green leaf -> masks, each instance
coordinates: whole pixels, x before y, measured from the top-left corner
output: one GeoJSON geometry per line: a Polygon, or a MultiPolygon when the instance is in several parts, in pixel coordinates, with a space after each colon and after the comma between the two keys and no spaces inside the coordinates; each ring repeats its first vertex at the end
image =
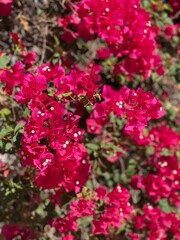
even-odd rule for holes
{"type": "Polygon", "coordinates": [[[47,211],[45,211],[45,205],[44,204],[40,204],[35,211],[36,213],[37,214],[43,218],[45,218],[47,215],[47,211]]]}
{"type": "Polygon", "coordinates": [[[2,151],[3,145],[4,145],[2,140],[0,140],[0,148],[2,151]]]}
{"type": "Polygon", "coordinates": [[[118,152],[125,153],[127,152],[122,148],[117,146],[113,146],[113,149],[118,152]]]}
{"type": "Polygon", "coordinates": [[[124,223],[120,226],[122,227],[119,227],[115,234],[115,235],[119,235],[121,232],[125,230],[126,224],[124,223]]]}
{"type": "Polygon", "coordinates": [[[11,150],[12,150],[13,145],[11,144],[13,143],[8,142],[10,143],[6,143],[5,148],[6,153],[7,152],[11,150]]]}
{"type": "Polygon", "coordinates": [[[127,184],[129,180],[128,179],[125,173],[122,173],[120,176],[120,178],[123,184],[127,184]]]}
{"type": "Polygon", "coordinates": [[[10,58],[8,56],[4,55],[0,57],[0,68],[3,68],[7,67],[8,62],[9,64],[10,58]]]}
{"type": "Polygon", "coordinates": [[[92,222],[93,218],[92,216],[84,216],[86,217],[79,218],[77,221],[79,227],[81,227],[85,228],[86,227],[92,222]]]}
{"type": "Polygon", "coordinates": [[[130,159],[128,166],[127,170],[126,168],[126,173],[127,177],[130,177],[134,175],[136,171],[137,161],[134,159],[130,159]]]}
{"type": "Polygon", "coordinates": [[[8,180],[4,182],[9,186],[9,187],[18,189],[22,189],[22,186],[14,182],[12,181],[14,180],[8,180]]]}
{"type": "Polygon", "coordinates": [[[89,189],[93,189],[94,187],[94,186],[91,180],[88,180],[86,183],[87,188],[89,189]]]}
{"type": "Polygon", "coordinates": [[[110,121],[111,123],[115,122],[115,121],[117,117],[117,116],[114,115],[116,114],[110,113],[109,118],[110,116],[110,121]]]}
{"type": "Polygon", "coordinates": [[[7,127],[2,129],[0,133],[0,139],[1,139],[6,136],[10,133],[13,132],[13,128],[9,126],[7,127]]]}
{"type": "Polygon", "coordinates": [[[179,44],[180,41],[178,36],[173,36],[173,41],[177,44],[179,44]]]}
{"type": "Polygon", "coordinates": [[[6,189],[5,196],[7,196],[11,194],[12,194],[12,193],[11,189],[7,188],[9,189],[6,189]]]}
{"type": "Polygon", "coordinates": [[[18,124],[17,124],[14,130],[14,133],[16,133],[21,129],[23,129],[24,125],[25,124],[20,123],[18,124]]]}
{"type": "Polygon", "coordinates": [[[171,156],[172,154],[170,150],[166,148],[163,148],[160,154],[164,156],[171,156]]]}
{"type": "Polygon", "coordinates": [[[30,110],[26,107],[23,113],[23,117],[30,116],[30,110]]]}
{"type": "Polygon", "coordinates": [[[164,4],[164,10],[172,11],[171,10],[171,6],[168,4],[164,4]]]}
{"type": "Polygon", "coordinates": [[[89,143],[87,144],[86,145],[86,146],[88,150],[89,154],[90,154],[98,150],[99,148],[99,146],[97,144],[93,143],[89,143]]]}
{"type": "Polygon", "coordinates": [[[169,203],[167,199],[162,199],[159,201],[159,205],[162,211],[166,213],[170,213],[172,210],[171,205],[170,207],[169,203]]]}
{"type": "Polygon", "coordinates": [[[177,113],[173,107],[171,107],[168,109],[170,121],[171,119],[172,121],[175,120],[176,116],[177,118],[177,113]]]}
{"type": "Polygon", "coordinates": [[[56,36],[54,36],[54,38],[56,46],[59,46],[60,44],[59,38],[56,36]]]}
{"type": "Polygon", "coordinates": [[[147,157],[148,156],[152,155],[156,152],[155,151],[154,147],[150,146],[148,146],[146,150],[147,157]]]}
{"type": "Polygon", "coordinates": [[[135,166],[129,165],[126,171],[127,178],[128,177],[130,177],[134,175],[136,171],[135,166]]]}
{"type": "Polygon", "coordinates": [[[93,106],[89,105],[88,106],[86,105],[85,107],[88,113],[90,114],[93,110],[93,106]]]}
{"type": "Polygon", "coordinates": [[[72,92],[66,92],[68,93],[63,93],[62,96],[64,97],[68,97],[72,95],[72,92]]]}
{"type": "Polygon", "coordinates": [[[1,109],[1,114],[2,118],[4,118],[9,115],[11,114],[11,110],[8,109],[8,108],[5,108],[1,109]]]}
{"type": "Polygon", "coordinates": [[[15,134],[12,139],[13,142],[15,143],[17,139],[17,135],[19,134],[15,134]]]}
{"type": "Polygon", "coordinates": [[[177,154],[178,161],[180,161],[180,151],[176,151],[176,156],[177,154]]]}

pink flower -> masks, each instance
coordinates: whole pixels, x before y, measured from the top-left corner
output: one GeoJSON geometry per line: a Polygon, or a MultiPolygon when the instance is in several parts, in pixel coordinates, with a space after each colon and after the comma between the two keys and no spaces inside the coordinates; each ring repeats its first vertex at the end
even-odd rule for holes
{"type": "Polygon", "coordinates": [[[61,239],[63,240],[74,240],[74,236],[70,234],[68,234],[61,239]]]}
{"type": "Polygon", "coordinates": [[[120,185],[116,185],[118,186],[113,190],[107,194],[106,203],[104,210],[100,215],[98,218],[93,220],[93,228],[92,230],[93,234],[103,234],[108,235],[111,227],[117,230],[122,224],[124,220],[128,220],[133,209],[130,204],[129,201],[130,196],[128,191],[124,188],[123,189],[120,185]]]}
{"type": "Polygon", "coordinates": [[[76,218],[69,216],[71,215],[67,215],[62,218],[53,219],[51,222],[51,225],[55,228],[61,233],[66,233],[68,231],[73,232],[71,231],[76,231],[78,227],[77,223],[76,222],[76,218]]]}
{"type": "Polygon", "coordinates": [[[124,221],[128,221],[132,213],[133,209],[129,202],[130,195],[127,189],[123,188],[119,185],[109,193],[108,194],[105,187],[103,187],[96,189],[97,195],[90,192],[88,192],[86,196],[81,195],[78,201],[72,201],[70,205],[68,213],[62,218],[53,219],[50,224],[57,229],[60,233],[64,233],[67,231],[73,232],[77,230],[77,223],[76,225],[77,220],[87,216],[91,216],[90,220],[92,220],[93,227],[92,232],[95,235],[103,234],[108,235],[113,228],[115,231],[120,227],[121,227],[124,221]],[[103,208],[101,207],[103,203],[103,208]]]}
{"type": "Polygon", "coordinates": [[[136,142],[137,144],[146,146],[149,145],[153,146],[155,149],[155,155],[159,157],[163,149],[167,149],[170,151],[171,155],[175,155],[173,154],[180,149],[180,134],[176,132],[170,127],[165,125],[165,123],[164,122],[159,125],[160,126],[152,127],[146,135],[144,135],[143,131],[133,134],[133,138],[136,142]]]}
{"type": "Polygon", "coordinates": [[[13,0],[0,0],[0,15],[3,16],[9,16],[11,13],[13,0]]]}
{"type": "MultiPolygon", "coordinates": [[[[44,64],[37,69],[35,74],[31,69],[30,73],[24,73],[24,69],[22,63],[18,62],[11,71],[6,69],[1,74],[1,78],[5,84],[5,89],[10,95],[14,87],[18,86],[18,92],[15,92],[16,100],[21,104],[28,104],[28,107],[31,112],[31,116],[27,119],[22,140],[22,149],[18,152],[21,156],[23,166],[30,165],[38,170],[35,182],[37,186],[47,189],[58,188],[64,188],[67,192],[72,191],[79,192],[87,180],[90,169],[87,152],[83,142],[84,129],[78,127],[80,118],[84,108],[84,100],[91,102],[96,101],[94,95],[100,86],[94,81],[95,77],[89,77],[92,73],[92,68],[87,74],[78,70],[74,70],[65,76],[65,69],[57,65],[53,67],[49,64],[44,64]],[[49,82],[54,83],[57,90],[51,97],[48,93],[48,89],[49,82]],[[73,104],[71,107],[71,111],[67,109],[67,104],[73,104]],[[71,93],[74,100],[70,99],[71,93]],[[73,111],[72,106],[75,106],[73,111]]],[[[96,71],[100,71],[97,66],[91,66],[97,68],[96,71]]]]}
{"type": "MultiPolygon", "coordinates": [[[[142,235],[142,234],[149,240],[157,240],[158,238],[168,240],[169,238],[169,234],[173,234],[171,235],[177,239],[178,239],[180,235],[179,225],[180,221],[177,217],[175,213],[166,213],[162,212],[160,208],[151,206],[152,205],[147,204],[143,207],[141,215],[137,214],[133,219],[135,230],[142,235]]],[[[132,236],[134,235],[133,233],[132,236]]]]}
{"type": "Polygon", "coordinates": [[[105,43],[105,48],[98,51],[98,57],[105,59],[112,55],[123,60],[119,63],[115,64],[114,74],[122,73],[127,74],[130,79],[133,74],[140,74],[147,78],[149,78],[153,69],[157,69],[162,66],[160,56],[156,54],[155,49],[156,44],[155,37],[150,18],[147,12],[140,7],[140,2],[137,0],[130,1],[130,0],[121,1],[117,0],[110,1],[100,0],[84,0],[74,4],[75,11],[65,16],[64,19],[60,18],[59,17],[58,22],[64,30],[62,34],[62,39],[67,42],[75,41],[79,36],[87,40],[92,40],[98,37],[100,39],[105,43]],[[84,26],[86,26],[87,31],[84,31],[84,26]]]}
{"type": "Polygon", "coordinates": [[[94,215],[96,211],[96,206],[93,202],[89,200],[82,199],[77,202],[72,202],[70,208],[70,212],[69,210],[70,215],[78,218],[82,218],[82,217],[94,215]]]}
{"type": "Polygon", "coordinates": [[[22,42],[20,37],[18,33],[14,32],[11,32],[10,37],[11,35],[12,40],[15,45],[18,45],[21,51],[24,51],[25,47],[25,44],[22,42]]]}
{"type": "Polygon", "coordinates": [[[134,175],[131,179],[131,184],[134,189],[144,189],[145,187],[144,178],[138,175],[134,175]]]}
{"type": "Polygon", "coordinates": [[[179,10],[180,12],[180,2],[177,0],[169,0],[171,7],[172,5],[173,10],[173,14],[176,14],[179,10]]]}
{"type": "Polygon", "coordinates": [[[167,37],[167,38],[172,39],[175,33],[175,26],[173,25],[166,25],[165,28],[165,33],[167,37]]]}
{"type": "Polygon", "coordinates": [[[29,52],[23,52],[22,55],[24,59],[24,62],[26,66],[26,68],[31,68],[34,63],[35,63],[37,55],[37,53],[33,51],[29,52]]]}
{"type": "Polygon", "coordinates": [[[24,74],[24,68],[23,64],[19,61],[12,67],[12,71],[5,69],[1,72],[0,77],[2,82],[6,83],[6,87],[5,85],[4,89],[7,93],[11,95],[12,93],[13,87],[18,85],[22,83],[23,82],[24,74]]]}
{"type": "Polygon", "coordinates": [[[47,84],[46,79],[43,75],[35,76],[31,74],[26,74],[28,75],[25,75],[23,80],[21,89],[16,95],[16,101],[22,104],[24,104],[28,102],[32,99],[41,94],[43,90],[44,90],[47,88],[47,84]]]}
{"type": "Polygon", "coordinates": [[[170,157],[160,156],[157,160],[155,164],[157,171],[153,174],[149,174],[145,177],[137,176],[139,175],[134,175],[131,180],[131,185],[136,189],[145,189],[145,190],[147,194],[154,203],[156,203],[161,199],[166,198],[173,204],[177,206],[179,206],[179,200],[180,200],[179,196],[178,191],[180,187],[180,177],[178,176],[179,168],[180,170],[180,165],[176,156],[170,157]]]}
{"type": "Polygon", "coordinates": [[[109,48],[102,48],[98,50],[97,55],[98,53],[98,58],[103,59],[109,58],[111,54],[109,48]]]}
{"type": "Polygon", "coordinates": [[[15,237],[19,237],[23,240],[28,240],[26,239],[32,240],[34,239],[34,235],[32,231],[27,228],[23,228],[19,226],[21,225],[16,224],[12,225],[11,224],[7,224],[2,227],[2,234],[5,238],[7,240],[11,240],[15,238],[15,237]]]}
{"type": "Polygon", "coordinates": [[[137,235],[139,234],[133,233],[129,233],[128,236],[129,236],[131,240],[140,240],[139,236],[137,235]]]}
{"type": "Polygon", "coordinates": [[[96,193],[98,194],[98,198],[101,200],[106,200],[107,191],[105,186],[101,186],[103,187],[100,187],[96,189],[96,193]]]}
{"type": "Polygon", "coordinates": [[[89,133],[93,133],[92,119],[94,122],[94,130],[98,128],[99,129],[96,133],[101,130],[100,124],[102,126],[109,121],[109,113],[113,113],[117,116],[122,118],[126,117],[127,119],[126,125],[124,131],[128,134],[135,134],[144,129],[144,128],[148,123],[151,119],[157,119],[162,117],[165,113],[159,100],[150,92],[145,92],[139,88],[135,91],[134,90],[123,87],[118,91],[114,90],[109,86],[105,85],[103,89],[102,96],[104,100],[100,105],[99,103],[95,105],[94,110],[90,117],[87,121],[89,133]]]}

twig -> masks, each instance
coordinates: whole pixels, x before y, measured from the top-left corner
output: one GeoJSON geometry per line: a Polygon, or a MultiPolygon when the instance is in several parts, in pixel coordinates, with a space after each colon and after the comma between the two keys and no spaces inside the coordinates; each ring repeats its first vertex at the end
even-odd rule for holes
{"type": "Polygon", "coordinates": [[[174,20],[178,18],[179,16],[180,18],[180,11],[178,11],[175,15],[170,18],[173,20],[174,20]]]}
{"type": "Polygon", "coordinates": [[[125,169],[124,160],[121,158],[119,158],[119,161],[121,169],[121,173],[124,174],[125,173],[125,169]]]}
{"type": "Polygon", "coordinates": [[[44,58],[45,58],[46,48],[47,40],[48,28],[48,24],[47,26],[46,24],[45,29],[43,40],[42,52],[41,56],[40,65],[43,64],[44,58]]]}

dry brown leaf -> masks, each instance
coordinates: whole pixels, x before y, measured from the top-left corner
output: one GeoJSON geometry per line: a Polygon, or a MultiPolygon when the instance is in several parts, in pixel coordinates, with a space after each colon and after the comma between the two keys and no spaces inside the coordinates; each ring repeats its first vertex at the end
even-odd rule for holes
{"type": "Polygon", "coordinates": [[[23,15],[19,15],[18,18],[21,24],[26,31],[30,30],[29,29],[29,25],[27,20],[25,16],[23,15]]]}

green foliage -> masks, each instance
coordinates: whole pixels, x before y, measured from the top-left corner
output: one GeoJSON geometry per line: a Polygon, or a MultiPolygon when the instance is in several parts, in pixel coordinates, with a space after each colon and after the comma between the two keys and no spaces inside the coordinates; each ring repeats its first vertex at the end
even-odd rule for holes
{"type": "Polygon", "coordinates": [[[137,162],[135,159],[130,159],[128,166],[126,170],[126,175],[129,179],[131,177],[135,174],[136,170],[137,162]]]}
{"type": "Polygon", "coordinates": [[[2,69],[6,67],[7,67],[8,63],[10,62],[10,58],[8,56],[4,55],[3,55],[1,56],[0,57],[0,69],[2,69]]]}
{"type": "Polygon", "coordinates": [[[5,119],[7,119],[5,118],[11,114],[11,110],[7,108],[2,108],[4,109],[1,109],[0,113],[2,118],[5,119]]]}
{"type": "Polygon", "coordinates": [[[162,199],[159,201],[159,205],[163,212],[168,213],[172,212],[173,211],[173,207],[169,205],[169,203],[167,199],[162,199]]]}

